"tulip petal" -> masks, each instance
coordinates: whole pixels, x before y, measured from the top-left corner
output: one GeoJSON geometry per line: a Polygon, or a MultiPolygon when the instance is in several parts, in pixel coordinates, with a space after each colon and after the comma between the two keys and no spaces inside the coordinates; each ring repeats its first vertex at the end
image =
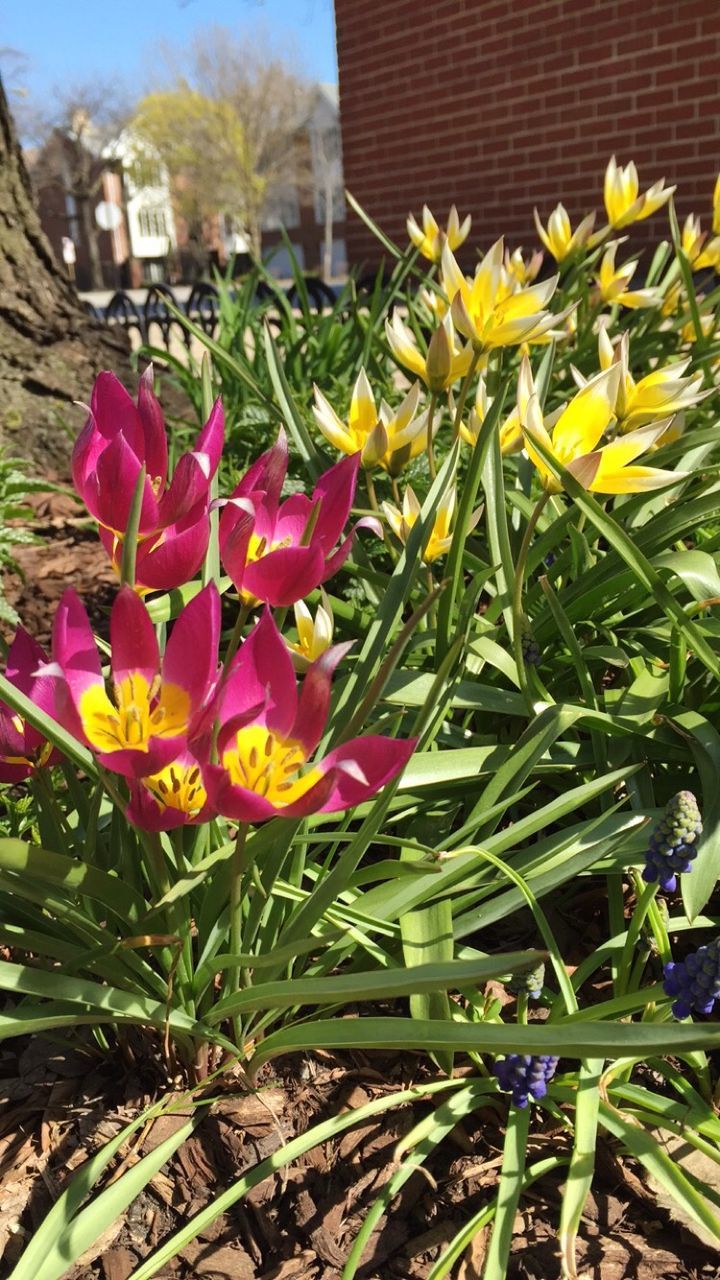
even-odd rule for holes
{"type": "Polygon", "coordinates": [[[417,739],[398,740],[372,735],[352,740],[333,751],[322,761],[320,766],[325,774],[332,777],[332,786],[327,798],[317,811],[322,812],[333,812],[352,807],[373,796],[387,783],[396,777],[404,768],[416,746],[417,739]]]}
{"type": "Polygon", "coordinates": [[[157,773],[178,758],[188,748],[185,737],[179,736],[172,738],[153,737],[149,740],[146,751],[130,747],[108,752],[96,751],[97,760],[105,768],[124,777],[137,779],[157,773]]]}
{"type": "Polygon", "coordinates": [[[313,545],[318,545],[327,556],[335,546],[346,524],[353,502],[361,458],[359,452],[354,455],[344,458],[321,475],[312,493],[312,503],[320,501],[320,507],[312,539],[313,545]]]}
{"type": "Polygon", "coordinates": [[[153,390],[154,372],[151,363],[143,373],[139,383],[137,409],[141,420],[144,442],[144,458],[148,476],[156,493],[162,492],[167,481],[168,459],[167,440],[164,419],[161,407],[153,390]]]}
{"type": "Polygon", "coordinates": [[[275,607],[286,607],[305,597],[324,580],[325,559],[319,547],[311,545],[307,547],[287,547],[270,552],[259,560],[246,564],[242,579],[242,589],[257,599],[275,607]]]}
{"type": "Polygon", "coordinates": [[[52,651],[54,660],[62,670],[72,701],[77,705],[82,694],[90,687],[97,686],[104,690],[104,684],[100,660],[87,614],[76,592],[71,587],[64,592],[57,609],[53,625],[52,651]]]}
{"type": "MultiPolygon", "coordinates": [[[[300,545],[302,541],[313,512],[314,503],[306,494],[298,493],[288,498],[280,507],[271,529],[263,518],[266,514],[263,503],[258,507],[254,531],[260,537],[265,536],[269,541],[289,545],[300,545]]],[[[313,530],[313,542],[315,536],[313,530]]]]}
{"type": "Polygon", "coordinates": [[[173,627],[166,648],[162,665],[163,682],[182,687],[189,694],[192,716],[201,711],[214,690],[218,674],[218,655],[221,621],[221,603],[217,587],[211,581],[183,609],[173,627]]]}
{"type": "Polygon", "coordinates": [[[296,719],[289,736],[301,744],[307,758],[315,751],[324,730],[330,706],[332,676],[338,664],[352,647],[352,642],[331,646],[314,662],[310,665],[303,679],[296,719]]]}
{"type": "Polygon", "coordinates": [[[221,399],[217,398],[214,403],[207,421],[198,436],[193,446],[193,453],[207,456],[211,478],[215,474],[220,463],[224,442],[224,436],[225,426],[223,405],[221,399]]]}
{"type": "Polygon", "coordinates": [[[170,590],[183,585],[194,578],[202,563],[209,541],[209,517],[205,508],[201,505],[200,510],[189,514],[184,520],[162,531],[158,539],[150,538],[138,546],[136,565],[136,584],[149,590],[170,590]]]}
{"type": "Polygon", "coordinates": [[[110,628],[112,673],[115,682],[119,683],[129,675],[141,674],[149,686],[160,670],[160,658],[155,630],[145,605],[130,586],[122,586],[112,606],[110,628]]]}
{"type": "MultiPolygon", "coordinates": [[[[118,434],[102,453],[97,462],[97,511],[88,506],[92,514],[104,525],[122,535],[126,530],[133,498],[142,466],[142,461],[134,452],[124,436],[118,434]]],[[[158,520],[158,505],[149,481],[146,477],[140,519],[140,533],[156,528],[158,520]]]]}
{"type": "Polygon", "coordinates": [[[266,495],[266,503],[269,511],[274,514],[277,509],[288,466],[288,448],[286,433],[281,429],[275,444],[258,459],[248,470],[231,495],[232,498],[244,497],[256,490],[263,491],[266,495]]]}
{"type": "Polygon", "coordinates": [[[200,504],[209,504],[209,494],[212,477],[209,460],[206,454],[190,452],[182,455],[177,464],[171,481],[158,506],[157,527],[162,528],[178,523],[200,504]]]}
{"type": "Polygon", "coordinates": [[[261,706],[265,709],[256,718],[281,737],[287,737],[296,719],[298,703],[296,682],[292,661],[269,609],[266,609],[235,657],[222,694],[222,713],[224,721],[245,714],[249,709],[261,706]]]}

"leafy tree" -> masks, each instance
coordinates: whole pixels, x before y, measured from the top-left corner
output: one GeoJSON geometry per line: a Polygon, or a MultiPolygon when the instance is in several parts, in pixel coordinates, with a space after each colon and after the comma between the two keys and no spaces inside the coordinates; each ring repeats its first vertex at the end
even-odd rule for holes
{"type": "Polygon", "coordinates": [[[241,225],[255,257],[260,255],[263,215],[290,188],[304,188],[309,182],[310,158],[304,131],[311,102],[311,88],[281,58],[267,54],[261,47],[240,42],[227,28],[215,27],[196,40],[190,52],[190,68],[176,74],[170,87],[147,95],[139,104],[130,129],[157,151],[175,182],[178,211],[187,221],[190,238],[200,233],[204,222],[222,210],[241,225]]]}

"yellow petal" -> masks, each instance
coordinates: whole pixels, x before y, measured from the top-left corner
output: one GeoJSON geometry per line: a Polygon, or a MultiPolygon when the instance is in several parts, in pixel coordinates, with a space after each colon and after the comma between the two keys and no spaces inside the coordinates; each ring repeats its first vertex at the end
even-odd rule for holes
{"type": "Polygon", "coordinates": [[[580,390],[561,414],[553,430],[553,450],[565,466],[570,460],[591,452],[598,443],[612,418],[620,369],[616,366],[597,375],[580,390]]]}

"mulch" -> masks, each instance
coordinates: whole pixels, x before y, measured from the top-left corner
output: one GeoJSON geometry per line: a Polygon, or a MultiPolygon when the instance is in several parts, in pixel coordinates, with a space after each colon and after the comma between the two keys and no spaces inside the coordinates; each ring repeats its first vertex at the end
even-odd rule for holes
{"type": "MultiPolygon", "coordinates": [[[[319,1121],[411,1084],[420,1086],[430,1078],[426,1061],[414,1053],[401,1056],[321,1054],[287,1059],[263,1080],[260,1094],[245,1093],[239,1081],[229,1081],[229,1091],[210,1107],[196,1131],[126,1212],[68,1273],[68,1280],[127,1280],[141,1261],[246,1170],[319,1121]]],[[[340,1280],[349,1248],[370,1206],[393,1174],[395,1146],[430,1110],[430,1098],[361,1126],[316,1149],[261,1184],[217,1220],[157,1274],[161,1280],[340,1280]]],[[[102,1058],[91,1039],[72,1048],[42,1036],[4,1046],[0,1059],[0,1277],[7,1277],[29,1238],[77,1168],[167,1087],[148,1052],[143,1068],[118,1068],[117,1056],[102,1058]]],[[[373,1231],[362,1258],[357,1280],[424,1280],[445,1243],[494,1194],[501,1161],[505,1102],[486,1106],[456,1128],[427,1163],[427,1173],[415,1173],[373,1231]]],[[[633,1161],[623,1158],[611,1143],[600,1142],[597,1181],[581,1224],[578,1253],[581,1274],[594,1280],[708,1280],[719,1275],[717,1252],[704,1246],[661,1208],[633,1161]]],[[[553,1280],[560,1275],[556,1236],[561,1190],[560,1177],[547,1177],[526,1192],[516,1222],[508,1280],[553,1280]]],[[[128,1143],[109,1172],[125,1169],[172,1134],[184,1118],[161,1117],[128,1143]]],[[[530,1146],[532,1159],[569,1150],[567,1131],[537,1111],[530,1146]]],[[[454,1274],[458,1280],[480,1280],[488,1232],[479,1232],[454,1274]]]]}
{"type": "MultiPolygon", "coordinates": [[[[263,1079],[261,1096],[245,1093],[239,1082],[207,1111],[196,1131],[126,1212],[68,1273],[68,1280],[128,1280],[141,1260],[249,1168],[319,1121],[399,1088],[430,1080],[430,1068],[422,1055],[320,1055],[286,1058],[263,1079]]],[[[135,1057],[103,1056],[90,1036],[71,1046],[39,1036],[7,1043],[0,1050],[0,1280],[9,1276],[27,1241],[79,1166],[168,1088],[157,1045],[137,1043],[135,1057]]],[[[395,1144],[430,1110],[430,1099],[380,1117],[313,1151],[251,1191],[157,1275],[168,1280],[340,1280],[345,1259],[368,1210],[393,1173],[395,1144]]],[[[424,1280],[445,1244],[494,1194],[501,1164],[505,1102],[487,1106],[454,1130],[428,1161],[425,1173],[415,1173],[374,1229],[362,1258],[357,1280],[424,1280]]],[[[595,1184],[581,1223],[577,1252],[580,1276],[593,1280],[718,1280],[718,1251],[705,1246],[659,1202],[639,1166],[609,1140],[600,1139],[595,1184]]],[[[28,629],[47,646],[56,604],[69,584],[81,594],[96,628],[104,633],[117,584],[94,530],[72,495],[33,495],[33,526],[41,542],[17,551],[22,574],[7,575],[4,590],[28,629]]],[[[516,1221],[508,1280],[553,1280],[561,1274],[556,1237],[562,1186],[560,1174],[540,1180],[524,1194],[516,1221]]],[[[132,1139],[105,1177],[129,1167],[170,1134],[183,1118],[164,1117],[132,1139]]],[[[535,1112],[530,1158],[569,1152],[568,1131],[535,1112]]],[[[454,1272],[454,1280],[480,1280],[488,1239],[488,1231],[479,1232],[454,1272]]],[[[577,941],[577,923],[557,922],[577,941]]],[[[588,929],[596,927],[588,906],[588,929]]]]}

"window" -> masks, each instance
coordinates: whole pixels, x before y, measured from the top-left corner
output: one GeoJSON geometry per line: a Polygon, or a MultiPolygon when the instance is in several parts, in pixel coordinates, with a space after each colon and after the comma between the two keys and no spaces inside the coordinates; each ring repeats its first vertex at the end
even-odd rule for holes
{"type": "Polygon", "coordinates": [[[138,226],[140,234],[145,237],[167,236],[167,227],[165,210],[161,208],[143,207],[138,212],[138,226]]]}

